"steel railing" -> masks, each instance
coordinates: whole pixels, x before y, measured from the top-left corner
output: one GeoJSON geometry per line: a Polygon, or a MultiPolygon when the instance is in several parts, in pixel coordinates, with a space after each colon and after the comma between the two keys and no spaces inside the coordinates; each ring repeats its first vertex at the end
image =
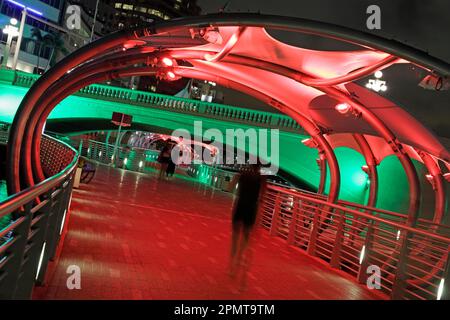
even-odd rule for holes
{"type": "Polygon", "coordinates": [[[160,151],[134,147],[130,148],[122,147],[118,147],[116,153],[116,159],[114,159],[114,145],[92,140],[88,140],[86,141],[81,141],[81,155],[84,157],[101,163],[108,164],[114,163],[118,167],[134,171],[141,172],[145,171],[146,168],[158,168],[157,159],[160,151]]]}
{"type": "MultiPolygon", "coordinates": [[[[392,221],[396,221],[400,223],[406,223],[408,216],[404,214],[378,208],[370,207],[352,202],[347,201],[343,200],[338,200],[337,204],[356,210],[360,210],[371,214],[380,217],[385,217],[392,221]]],[[[429,231],[448,237],[450,237],[450,226],[436,223],[430,220],[422,218],[419,218],[417,223],[415,227],[418,228],[429,231]]],[[[328,196],[307,191],[293,187],[289,187],[290,191],[295,191],[303,193],[321,200],[326,200],[328,196]]],[[[277,185],[280,187],[286,187],[285,185],[281,185],[276,183],[272,183],[273,185],[277,185]]]]}
{"type": "Polygon", "coordinates": [[[269,230],[271,235],[283,238],[290,244],[326,261],[333,267],[340,269],[354,276],[362,283],[375,280],[373,273],[379,271],[380,281],[380,291],[395,299],[427,299],[449,298],[449,259],[450,237],[437,233],[436,228],[410,227],[406,225],[406,216],[343,202],[336,204],[329,203],[320,196],[271,184],[267,188],[262,204],[261,226],[269,230]],[[384,215],[380,216],[378,211],[383,211],[384,215]]]}
{"type": "MultiPolygon", "coordinates": [[[[274,113],[251,109],[242,108],[233,106],[165,95],[99,84],[94,84],[85,87],[76,93],[75,95],[91,98],[142,106],[143,107],[152,108],[210,118],[255,126],[260,126],[266,128],[279,128],[280,130],[304,134],[305,133],[300,125],[290,117],[283,114],[274,113]]],[[[17,71],[3,70],[0,74],[0,80],[16,86],[27,87],[31,87],[37,80],[41,76],[17,71]]]]}
{"type": "Polygon", "coordinates": [[[70,206],[74,172],[77,166],[78,156],[77,152],[69,146],[48,136],[44,135],[42,140],[43,156],[43,171],[52,172],[64,164],[66,166],[42,182],[9,197],[0,203],[0,218],[10,218],[10,223],[0,231],[0,299],[30,299],[34,285],[43,283],[48,264],[55,257],[56,251],[66,220],[66,215],[70,206]],[[67,164],[69,154],[71,158],[67,164]],[[52,166],[48,166],[50,162],[52,166]]]}

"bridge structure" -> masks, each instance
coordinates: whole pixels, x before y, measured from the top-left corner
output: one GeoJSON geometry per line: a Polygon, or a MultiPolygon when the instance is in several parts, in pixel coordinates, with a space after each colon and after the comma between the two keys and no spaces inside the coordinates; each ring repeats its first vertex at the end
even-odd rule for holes
{"type": "MultiPolygon", "coordinates": [[[[7,177],[8,198],[0,204],[0,217],[10,216],[10,223],[0,231],[2,236],[9,234],[8,240],[0,246],[0,295],[5,298],[30,298],[35,285],[48,285],[48,274],[58,274],[58,257],[70,256],[77,249],[61,240],[61,235],[72,232],[66,218],[70,210],[73,179],[79,152],[70,146],[43,134],[44,124],[61,121],[80,123],[79,129],[73,126],[68,135],[99,129],[99,123],[109,120],[113,110],[133,114],[137,125],[154,132],[168,133],[180,127],[194,133],[196,120],[203,123],[202,136],[208,129],[251,128],[280,130],[280,172],[309,187],[310,191],[274,184],[270,185],[261,204],[262,226],[270,237],[261,242],[262,246],[281,239],[286,246],[295,248],[314,259],[307,261],[313,265],[318,260],[325,261],[330,268],[352,276],[355,282],[366,283],[369,268],[380,272],[382,295],[395,299],[448,299],[449,250],[448,203],[449,152],[436,135],[401,107],[357,82],[375,72],[401,65],[413,65],[434,77],[445,79],[450,72],[448,64],[397,42],[343,28],[301,19],[247,14],[224,14],[177,20],[151,25],[147,28],[119,32],[84,47],[64,59],[41,77],[0,70],[1,101],[8,101],[2,120],[13,120],[8,136],[7,177]],[[186,77],[208,80],[245,93],[263,101],[280,112],[273,113],[178,98],[95,84],[112,78],[134,76],[156,76],[165,81],[186,77]],[[358,46],[358,50],[323,51],[300,48],[280,42],[268,33],[270,29],[309,34],[335,39],[358,46]],[[97,119],[96,128],[82,125],[87,119],[97,119]],[[57,254],[62,242],[62,253],[57,254]]],[[[220,172],[211,168],[207,180],[191,174],[192,183],[214,191],[220,172]]],[[[101,177],[107,186],[117,173],[106,173],[103,167],[101,177]]],[[[76,190],[75,195],[80,203],[90,197],[76,190]]],[[[48,297],[49,292],[41,289],[39,297],[48,297]]],[[[316,291],[312,296],[327,298],[316,291]]],[[[183,211],[181,205],[171,211],[183,211]]],[[[85,212],[78,206],[78,216],[85,212]]],[[[95,206],[88,211],[95,216],[95,206]]],[[[150,204],[140,204],[143,209],[150,204]]]]}

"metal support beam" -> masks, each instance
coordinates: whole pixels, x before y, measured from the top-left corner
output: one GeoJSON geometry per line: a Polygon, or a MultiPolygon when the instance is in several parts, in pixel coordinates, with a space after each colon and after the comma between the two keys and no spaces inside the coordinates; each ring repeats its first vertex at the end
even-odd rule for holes
{"type": "Polygon", "coordinates": [[[431,178],[432,187],[435,194],[435,206],[433,219],[433,223],[437,224],[441,224],[444,217],[446,205],[446,195],[444,181],[441,170],[438,163],[436,159],[435,159],[427,153],[417,149],[419,155],[423,161],[426,167],[431,178]]]}
{"type": "Polygon", "coordinates": [[[363,155],[369,171],[368,172],[369,180],[370,178],[369,195],[368,200],[366,205],[369,207],[376,207],[377,198],[378,192],[378,175],[377,166],[378,164],[376,159],[369,144],[365,138],[363,134],[354,134],[353,136],[355,140],[358,144],[363,155]]]}

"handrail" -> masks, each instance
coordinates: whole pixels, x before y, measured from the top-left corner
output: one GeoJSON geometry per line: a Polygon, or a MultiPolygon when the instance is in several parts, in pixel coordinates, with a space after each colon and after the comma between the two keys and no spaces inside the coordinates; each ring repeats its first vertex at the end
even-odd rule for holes
{"type": "MultiPolygon", "coordinates": [[[[16,194],[12,195],[8,197],[0,203],[0,219],[6,215],[11,213],[25,205],[31,201],[44,194],[50,190],[55,187],[67,178],[74,170],[78,161],[78,155],[77,151],[67,144],[61,141],[57,140],[60,143],[71,149],[75,152],[75,156],[71,163],[62,171],[54,176],[50,177],[43,181],[29,188],[23,190],[16,194]]],[[[46,136],[48,138],[53,139],[52,137],[46,136]]]]}
{"type": "MultiPolygon", "coordinates": [[[[338,204],[345,206],[349,206],[363,210],[374,212],[374,213],[388,215],[394,217],[407,219],[407,214],[398,213],[384,209],[373,207],[367,206],[360,204],[343,200],[338,200],[338,204]]],[[[273,185],[278,186],[282,188],[287,188],[296,190],[296,191],[304,194],[308,194],[315,198],[325,200],[327,195],[324,195],[312,192],[294,187],[287,187],[283,185],[273,182],[270,183],[273,185]]],[[[426,223],[427,225],[441,228],[450,230],[450,226],[435,223],[431,220],[429,220],[422,218],[418,218],[418,222],[426,223]]]]}
{"type": "Polygon", "coordinates": [[[351,213],[356,216],[376,221],[377,222],[393,226],[400,229],[433,238],[433,239],[448,243],[450,246],[450,238],[435,234],[424,230],[418,229],[402,224],[393,221],[388,219],[381,218],[377,216],[371,215],[364,212],[355,210],[341,205],[328,202],[314,197],[289,190],[288,189],[272,185],[269,185],[268,188],[277,191],[292,195],[305,200],[312,201],[322,205],[330,207],[337,210],[340,210],[351,213]]]}
{"type": "Polygon", "coordinates": [[[376,266],[379,273],[381,293],[388,294],[394,299],[450,299],[449,279],[450,273],[450,237],[416,227],[371,214],[366,210],[361,211],[346,206],[341,203],[332,204],[314,194],[310,194],[275,185],[269,185],[262,202],[261,226],[269,231],[271,235],[285,239],[287,243],[306,251],[310,255],[316,256],[325,261],[333,268],[337,268],[356,277],[359,283],[366,283],[371,272],[368,268],[376,266]],[[318,217],[325,214],[328,218],[319,224],[318,217]],[[407,250],[399,250],[402,244],[407,250]]]}
{"type": "Polygon", "coordinates": [[[43,283],[49,263],[54,259],[65,226],[66,216],[69,212],[74,178],[74,171],[77,166],[79,154],[71,147],[65,143],[44,134],[43,144],[41,147],[45,154],[43,164],[52,175],[43,181],[31,187],[12,195],[0,203],[0,218],[8,217],[10,221],[8,225],[0,231],[3,239],[0,240],[0,299],[31,299],[33,288],[36,283],[43,283]],[[59,169],[64,165],[64,169],[59,169]]]}

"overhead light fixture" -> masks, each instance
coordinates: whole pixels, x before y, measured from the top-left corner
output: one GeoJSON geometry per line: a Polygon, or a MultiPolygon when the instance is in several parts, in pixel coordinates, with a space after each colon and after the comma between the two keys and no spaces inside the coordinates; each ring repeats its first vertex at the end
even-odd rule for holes
{"type": "Polygon", "coordinates": [[[210,43],[219,45],[223,43],[223,38],[220,33],[218,29],[214,28],[208,28],[201,31],[200,30],[200,34],[203,38],[203,39],[210,43]]]}
{"type": "Polygon", "coordinates": [[[164,57],[162,60],[162,62],[165,66],[170,67],[171,67],[175,64],[174,63],[173,59],[172,59],[168,57],[164,57]]]}
{"type": "Polygon", "coordinates": [[[382,78],[383,74],[382,71],[379,70],[375,72],[374,75],[377,79],[382,78]]]}
{"type": "Polygon", "coordinates": [[[318,146],[317,142],[312,138],[306,138],[308,139],[303,139],[301,142],[306,146],[310,148],[317,148],[318,146]]]}
{"type": "Polygon", "coordinates": [[[369,167],[368,165],[364,165],[360,168],[367,174],[371,173],[370,172],[369,167]]]}
{"type": "Polygon", "coordinates": [[[177,77],[176,76],[174,72],[172,71],[168,71],[167,74],[168,79],[173,80],[177,77]]]}
{"type": "Polygon", "coordinates": [[[434,191],[436,187],[435,180],[434,176],[431,174],[426,174],[425,176],[427,180],[431,185],[433,189],[434,191]]]}
{"type": "Polygon", "coordinates": [[[347,103],[340,103],[335,106],[335,110],[342,114],[346,114],[350,111],[352,111],[352,106],[347,103]]]}
{"type": "Polygon", "coordinates": [[[450,173],[447,173],[443,174],[443,176],[447,182],[450,182],[450,173]]]}

